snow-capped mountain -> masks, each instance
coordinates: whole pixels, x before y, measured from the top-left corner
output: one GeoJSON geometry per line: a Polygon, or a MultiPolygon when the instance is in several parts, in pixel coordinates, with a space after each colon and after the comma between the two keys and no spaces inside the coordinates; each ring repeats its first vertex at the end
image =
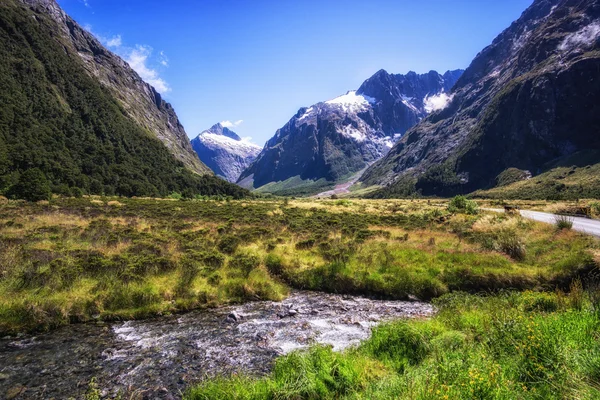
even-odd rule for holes
{"type": "Polygon", "coordinates": [[[448,95],[452,99],[447,108],[431,114],[408,132],[384,158],[369,168],[361,179],[367,185],[378,184],[387,188],[381,195],[405,195],[406,190],[418,191],[426,195],[450,196],[493,187],[501,173],[511,168],[535,172],[544,171],[548,166],[581,151],[600,152],[600,27],[600,3],[596,0],[535,0],[531,6],[487,47],[479,53],[448,95]]]}
{"type": "Polygon", "coordinates": [[[192,147],[196,152],[201,160],[218,175],[223,177],[231,182],[236,182],[242,171],[248,167],[256,158],[261,151],[261,147],[248,141],[242,139],[236,133],[219,123],[204,131],[191,141],[192,147]]]}
{"type": "Polygon", "coordinates": [[[333,99],[300,109],[294,117],[269,140],[255,162],[240,176],[239,182],[243,187],[258,188],[272,182],[280,182],[299,177],[301,181],[325,179],[330,182],[336,182],[357,172],[384,156],[406,131],[450,98],[446,96],[463,71],[450,71],[442,75],[434,71],[421,75],[411,72],[405,75],[390,74],[381,69],[361,85],[359,89],[333,99]]]}

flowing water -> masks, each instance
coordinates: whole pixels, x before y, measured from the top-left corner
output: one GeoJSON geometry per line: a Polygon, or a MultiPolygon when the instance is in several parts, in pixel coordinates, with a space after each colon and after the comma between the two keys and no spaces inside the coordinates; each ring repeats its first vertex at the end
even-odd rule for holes
{"type": "Polygon", "coordinates": [[[178,399],[186,387],[209,376],[239,372],[261,374],[268,372],[276,356],[317,343],[331,345],[337,351],[356,344],[369,336],[371,328],[378,322],[392,319],[428,316],[434,312],[428,303],[377,300],[310,292],[295,292],[283,302],[254,302],[241,305],[194,312],[149,320],[107,324],[83,324],[68,326],[47,334],[32,337],[4,338],[0,340],[0,396],[11,397],[20,392],[16,399],[50,399],[83,398],[93,377],[104,398],[115,398],[120,392],[127,398],[178,399]]]}

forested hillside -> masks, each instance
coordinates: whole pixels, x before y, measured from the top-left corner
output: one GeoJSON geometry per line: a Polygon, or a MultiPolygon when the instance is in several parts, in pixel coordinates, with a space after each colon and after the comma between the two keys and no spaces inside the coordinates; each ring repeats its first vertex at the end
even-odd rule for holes
{"type": "Polygon", "coordinates": [[[174,191],[192,194],[244,196],[247,192],[213,176],[200,176],[186,169],[155,136],[142,128],[128,116],[119,103],[99,82],[87,74],[77,54],[73,54],[70,48],[62,43],[55,21],[47,15],[31,11],[19,2],[8,0],[0,3],[0,120],[0,192],[8,194],[24,172],[37,167],[46,175],[53,193],[70,194],[78,187],[83,193],[132,196],[164,196],[174,191]]]}

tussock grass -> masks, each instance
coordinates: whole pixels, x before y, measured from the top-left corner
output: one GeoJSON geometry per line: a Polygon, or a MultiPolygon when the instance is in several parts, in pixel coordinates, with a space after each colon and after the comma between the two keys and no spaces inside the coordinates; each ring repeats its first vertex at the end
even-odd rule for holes
{"type": "Polygon", "coordinates": [[[557,231],[551,227],[508,216],[447,212],[448,202],[442,200],[398,201],[354,200],[273,200],[233,201],[130,199],[93,198],[52,199],[50,204],[35,204],[10,201],[0,206],[0,332],[5,333],[48,329],[67,323],[97,319],[138,318],[250,300],[280,300],[286,296],[290,287],[400,299],[413,295],[423,299],[431,299],[453,291],[488,292],[510,289],[568,288],[570,280],[594,268],[598,242],[572,231],[557,231]]]}
{"type": "Polygon", "coordinates": [[[555,225],[558,230],[568,230],[572,229],[573,225],[573,219],[567,216],[559,215],[555,217],[555,225]]]}

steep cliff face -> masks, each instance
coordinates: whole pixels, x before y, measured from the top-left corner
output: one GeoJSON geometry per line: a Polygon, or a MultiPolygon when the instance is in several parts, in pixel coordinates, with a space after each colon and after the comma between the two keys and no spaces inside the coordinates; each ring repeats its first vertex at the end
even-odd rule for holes
{"type": "MultiPolygon", "coordinates": [[[[41,186],[49,186],[52,192],[64,195],[78,195],[82,193],[131,196],[165,196],[175,191],[187,195],[226,195],[236,197],[246,196],[248,192],[209,173],[200,175],[194,172],[151,131],[136,120],[115,94],[117,86],[110,87],[100,81],[75,49],[72,41],[65,38],[64,31],[68,26],[56,20],[70,21],[53,1],[35,2],[33,8],[19,0],[2,0],[0,7],[0,193],[13,197],[24,196],[20,189],[28,176],[37,176],[41,186]]],[[[152,92],[155,98],[154,108],[168,110],[167,106],[152,92]]],[[[135,74],[126,78],[139,79],[135,74]]],[[[209,170],[205,167],[194,171],[209,170]]],[[[86,36],[93,44],[97,42],[86,36]]]]}
{"type": "Polygon", "coordinates": [[[406,75],[394,75],[381,70],[362,84],[360,88],[337,98],[300,109],[296,115],[270,139],[257,159],[240,177],[240,183],[248,187],[258,188],[273,182],[279,182],[298,177],[302,180],[314,180],[324,179],[330,182],[336,182],[361,170],[386,154],[396,141],[411,127],[446,100],[446,95],[463,71],[454,71],[441,75],[434,71],[421,75],[411,72],[406,75]]]}
{"type": "Polygon", "coordinates": [[[154,88],[142,80],[138,74],[122,59],[108,50],[91,34],[82,28],[62,10],[55,0],[21,0],[34,11],[51,16],[57,23],[59,40],[70,51],[79,55],[87,72],[109,89],[114,97],[118,99],[128,114],[132,118],[143,128],[162,141],[173,155],[180,160],[191,170],[200,174],[211,173],[209,169],[201,163],[192,148],[188,137],[175,112],[170,104],[166,102],[154,88]]]}
{"type": "Polygon", "coordinates": [[[202,161],[216,174],[226,179],[231,182],[236,182],[242,173],[256,158],[261,151],[261,147],[247,141],[243,140],[234,132],[219,123],[207,130],[202,132],[196,138],[191,141],[192,147],[202,161]]]}
{"type": "Polygon", "coordinates": [[[427,117],[405,135],[387,156],[367,170],[362,179],[367,184],[389,185],[388,192],[392,193],[409,182],[425,194],[450,195],[493,186],[498,175],[503,171],[512,167],[537,173],[549,162],[585,149],[600,149],[600,49],[600,4],[593,0],[537,0],[516,21],[477,56],[455,85],[447,106],[427,117]]]}

